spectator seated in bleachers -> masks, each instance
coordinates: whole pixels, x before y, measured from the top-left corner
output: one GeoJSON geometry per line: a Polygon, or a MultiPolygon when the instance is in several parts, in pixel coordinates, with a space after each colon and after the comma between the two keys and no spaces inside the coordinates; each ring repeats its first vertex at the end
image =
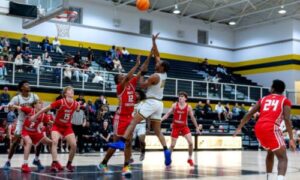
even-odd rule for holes
{"type": "Polygon", "coordinates": [[[226,68],[220,64],[219,64],[216,69],[217,72],[220,73],[227,75],[229,73],[226,72],[226,68]]]}
{"type": "Polygon", "coordinates": [[[76,82],[80,82],[80,76],[84,82],[87,82],[89,77],[88,73],[87,75],[86,72],[82,70],[77,67],[73,67],[73,73],[74,71],[73,76],[75,76],[76,80],[76,82]]]}
{"type": "Polygon", "coordinates": [[[195,112],[195,117],[198,119],[203,119],[205,117],[205,113],[204,108],[202,101],[199,101],[194,110],[195,112]]]}
{"type": "Polygon", "coordinates": [[[59,37],[55,37],[53,41],[52,42],[53,48],[56,53],[64,54],[63,53],[63,52],[60,46],[61,46],[61,44],[58,38],[59,37]]]}
{"type": "Polygon", "coordinates": [[[231,111],[229,103],[226,103],[225,108],[225,113],[224,111],[225,119],[226,120],[231,120],[232,118],[232,111],[231,111]]]}
{"type": "Polygon", "coordinates": [[[28,38],[27,39],[27,34],[23,34],[22,38],[20,40],[20,45],[22,50],[25,50],[27,48],[25,47],[30,47],[30,42],[28,38]]]}
{"type": "Polygon", "coordinates": [[[40,44],[42,50],[45,51],[52,52],[52,44],[51,46],[49,38],[47,35],[42,41],[40,44]]]}
{"type": "Polygon", "coordinates": [[[7,63],[5,63],[4,55],[3,57],[1,54],[0,59],[0,80],[4,79],[5,76],[7,76],[7,68],[6,67],[7,63]]]}
{"type": "Polygon", "coordinates": [[[208,119],[212,116],[211,115],[213,112],[212,108],[210,104],[210,100],[207,100],[206,103],[203,108],[204,112],[205,118],[208,119]]]}
{"type": "Polygon", "coordinates": [[[6,105],[10,102],[10,94],[8,92],[8,87],[4,87],[3,90],[3,91],[0,96],[0,104],[1,106],[6,105]]]}
{"type": "Polygon", "coordinates": [[[125,47],[123,47],[121,53],[122,51],[122,60],[124,61],[128,61],[133,62],[133,61],[129,52],[125,47]]]}
{"type": "Polygon", "coordinates": [[[114,66],[113,71],[124,72],[124,70],[122,66],[121,61],[119,59],[115,58],[114,60],[113,58],[113,62],[114,66]]]}
{"type": "Polygon", "coordinates": [[[7,61],[11,62],[13,57],[13,56],[7,47],[5,47],[1,50],[3,51],[0,51],[0,55],[4,57],[5,61],[7,61]]]}
{"type": "Polygon", "coordinates": [[[22,50],[20,46],[17,46],[15,51],[14,52],[13,57],[14,59],[19,55],[21,54],[22,56],[22,50]]]}
{"type": "Polygon", "coordinates": [[[29,48],[30,47],[25,47],[27,48],[23,51],[22,52],[22,57],[24,61],[24,63],[28,63],[33,57],[32,52],[29,48]]]}
{"type": "Polygon", "coordinates": [[[225,120],[226,118],[225,109],[223,105],[222,106],[221,102],[217,102],[219,103],[215,106],[215,110],[218,115],[218,120],[221,121],[222,119],[222,114],[224,118],[225,116],[225,120]]]}
{"type": "Polygon", "coordinates": [[[64,80],[68,82],[72,82],[72,71],[70,67],[71,66],[67,66],[64,70],[64,80]]]}
{"type": "MultiPolygon", "coordinates": [[[[49,54],[50,53],[46,52],[44,54],[43,52],[42,59],[42,64],[46,66],[51,66],[52,58],[49,54]]],[[[52,68],[48,67],[45,67],[46,71],[52,71],[52,68]]]]}
{"type": "Polygon", "coordinates": [[[19,56],[18,54],[14,60],[17,72],[23,72],[23,63],[22,54],[19,54],[19,56]]]}
{"type": "Polygon", "coordinates": [[[6,37],[2,37],[0,43],[3,49],[4,48],[6,47],[9,51],[11,47],[10,40],[5,36],[6,37]]]}
{"type": "Polygon", "coordinates": [[[41,56],[37,56],[34,60],[33,58],[33,73],[37,74],[37,72],[38,72],[40,67],[42,64],[42,60],[41,56]]]}
{"type": "Polygon", "coordinates": [[[235,103],[235,105],[232,109],[232,119],[239,120],[241,116],[240,117],[241,113],[241,110],[238,103],[235,103]]]}
{"type": "Polygon", "coordinates": [[[95,76],[92,81],[92,83],[101,83],[101,85],[104,81],[104,79],[101,75],[100,72],[96,72],[95,75],[95,76]]]}

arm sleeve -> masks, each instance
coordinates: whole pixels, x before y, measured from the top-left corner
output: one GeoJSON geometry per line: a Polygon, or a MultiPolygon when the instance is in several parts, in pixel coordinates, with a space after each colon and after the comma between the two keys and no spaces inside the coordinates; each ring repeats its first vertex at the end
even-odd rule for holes
{"type": "Polygon", "coordinates": [[[60,100],[58,100],[50,104],[51,109],[56,109],[60,108],[60,107],[62,104],[62,99],[60,100]]]}
{"type": "Polygon", "coordinates": [[[21,107],[21,111],[25,113],[25,114],[29,114],[32,110],[31,108],[27,107],[23,106],[25,107],[21,107]]]}

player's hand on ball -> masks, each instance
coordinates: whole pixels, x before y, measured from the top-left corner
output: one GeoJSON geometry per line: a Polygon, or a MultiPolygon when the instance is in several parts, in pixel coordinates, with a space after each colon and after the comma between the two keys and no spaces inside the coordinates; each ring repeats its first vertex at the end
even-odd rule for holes
{"type": "Polygon", "coordinates": [[[289,146],[291,150],[292,151],[296,151],[296,146],[295,139],[294,141],[293,139],[289,141],[289,146]]]}

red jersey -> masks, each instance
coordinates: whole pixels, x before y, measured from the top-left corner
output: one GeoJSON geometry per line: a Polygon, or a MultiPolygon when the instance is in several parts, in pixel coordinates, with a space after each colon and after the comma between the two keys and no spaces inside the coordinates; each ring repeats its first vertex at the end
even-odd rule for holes
{"type": "Polygon", "coordinates": [[[59,100],[58,100],[54,102],[50,105],[52,109],[58,109],[56,113],[56,116],[54,124],[58,125],[59,126],[71,126],[71,122],[74,111],[80,106],[80,104],[74,100],[72,103],[68,103],[66,99],[64,98],[59,100]]]}
{"type": "Polygon", "coordinates": [[[259,100],[260,108],[260,116],[257,123],[266,123],[277,124],[279,127],[283,119],[283,107],[286,106],[291,106],[291,102],[285,96],[276,94],[273,94],[266,96],[259,100]]]}
{"type": "Polygon", "coordinates": [[[35,118],[37,119],[33,121],[32,122],[29,118],[35,114],[36,114],[36,112],[34,108],[24,107],[22,107],[21,110],[22,111],[27,115],[27,117],[24,121],[23,126],[23,130],[25,130],[29,132],[36,132],[40,131],[38,130],[40,123],[45,122],[43,123],[48,123],[49,121],[48,116],[44,113],[40,114],[39,117],[35,118]]]}
{"type": "Polygon", "coordinates": [[[2,142],[7,134],[6,133],[6,128],[4,127],[0,127],[0,142],[2,142]]]}
{"type": "Polygon", "coordinates": [[[173,111],[174,111],[173,116],[173,125],[178,126],[187,126],[188,122],[187,124],[188,116],[188,109],[189,105],[187,104],[186,103],[185,107],[181,108],[179,105],[179,103],[176,103],[176,105],[173,111]]]}
{"type": "Polygon", "coordinates": [[[136,101],[135,88],[136,90],[137,82],[137,77],[133,77],[129,82],[126,87],[125,86],[123,90],[121,86],[121,84],[117,85],[117,95],[119,99],[119,107],[118,114],[123,115],[132,115],[136,101]]]}

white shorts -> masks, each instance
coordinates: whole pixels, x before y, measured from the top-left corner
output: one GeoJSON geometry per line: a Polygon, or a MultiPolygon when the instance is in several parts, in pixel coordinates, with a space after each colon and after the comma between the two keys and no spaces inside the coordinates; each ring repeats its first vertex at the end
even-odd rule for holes
{"type": "Polygon", "coordinates": [[[155,99],[146,99],[146,100],[142,102],[140,106],[139,106],[137,110],[140,115],[145,119],[147,119],[161,121],[163,110],[164,107],[163,102],[155,99]]]}
{"type": "Polygon", "coordinates": [[[142,123],[137,124],[133,134],[133,135],[134,140],[137,136],[138,137],[142,135],[146,135],[146,122],[142,122],[142,123]]]}
{"type": "Polygon", "coordinates": [[[17,135],[21,136],[22,129],[23,127],[23,123],[25,122],[18,120],[17,121],[16,128],[14,132],[14,135],[16,135],[19,136],[17,135]]]}

